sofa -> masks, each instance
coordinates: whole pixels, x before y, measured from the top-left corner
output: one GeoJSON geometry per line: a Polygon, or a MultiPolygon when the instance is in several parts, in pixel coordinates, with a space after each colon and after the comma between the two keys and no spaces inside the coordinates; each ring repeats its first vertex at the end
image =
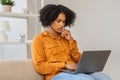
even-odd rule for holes
{"type": "Polygon", "coordinates": [[[33,66],[32,61],[31,59],[27,59],[25,60],[16,60],[4,61],[0,61],[0,80],[44,80],[44,76],[40,74],[38,74],[35,70],[33,66]]]}

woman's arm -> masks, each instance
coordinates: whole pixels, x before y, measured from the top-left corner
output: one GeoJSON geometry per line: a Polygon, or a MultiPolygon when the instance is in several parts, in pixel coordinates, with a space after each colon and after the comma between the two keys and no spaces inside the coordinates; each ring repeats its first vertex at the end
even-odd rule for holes
{"type": "Polygon", "coordinates": [[[43,48],[43,41],[39,39],[37,38],[39,37],[35,37],[32,43],[32,57],[33,63],[35,68],[38,73],[46,75],[44,74],[48,74],[53,73],[55,72],[55,73],[60,70],[60,69],[65,67],[65,62],[52,62],[54,63],[49,62],[46,60],[46,56],[43,48]]]}

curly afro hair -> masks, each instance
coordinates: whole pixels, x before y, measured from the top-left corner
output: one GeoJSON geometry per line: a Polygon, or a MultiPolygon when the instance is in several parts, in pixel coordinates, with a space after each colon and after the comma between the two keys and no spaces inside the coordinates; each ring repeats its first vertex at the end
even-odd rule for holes
{"type": "Polygon", "coordinates": [[[49,4],[45,6],[40,10],[39,14],[40,13],[39,19],[40,18],[39,20],[41,21],[43,27],[47,27],[50,26],[51,23],[56,20],[58,16],[60,13],[64,13],[66,17],[65,26],[65,27],[68,26],[70,27],[73,26],[76,16],[75,12],[74,12],[68,8],[62,5],[59,5],[49,4]]]}

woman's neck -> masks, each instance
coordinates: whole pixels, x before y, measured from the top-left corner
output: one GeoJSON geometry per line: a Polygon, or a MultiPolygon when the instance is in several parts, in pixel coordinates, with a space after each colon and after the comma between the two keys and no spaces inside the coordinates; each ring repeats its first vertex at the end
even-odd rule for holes
{"type": "Polygon", "coordinates": [[[48,30],[49,34],[55,37],[56,38],[58,38],[60,35],[60,33],[58,33],[54,30],[50,28],[48,30]]]}

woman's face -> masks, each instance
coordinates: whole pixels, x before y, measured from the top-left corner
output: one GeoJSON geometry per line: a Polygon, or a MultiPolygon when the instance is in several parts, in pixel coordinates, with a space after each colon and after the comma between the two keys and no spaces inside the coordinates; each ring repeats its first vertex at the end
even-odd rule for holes
{"type": "Polygon", "coordinates": [[[64,13],[60,13],[57,18],[56,20],[51,23],[50,27],[53,31],[57,33],[61,33],[63,30],[65,25],[66,17],[64,13]]]}

